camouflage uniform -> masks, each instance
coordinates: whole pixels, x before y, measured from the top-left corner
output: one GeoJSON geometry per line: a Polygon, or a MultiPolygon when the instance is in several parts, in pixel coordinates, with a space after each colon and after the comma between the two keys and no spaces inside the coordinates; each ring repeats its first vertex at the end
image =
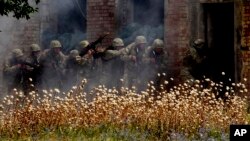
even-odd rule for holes
{"type": "Polygon", "coordinates": [[[205,58],[205,56],[199,50],[205,49],[204,48],[204,40],[200,39],[198,39],[194,41],[192,47],[187,50],[183,59],[183,63],[182,68],[180,74],[181,80],[184,81],[190,79],[196,79],[198,78],[194,75],[197,75],[198,66],[200,65],[205,58]]]}
{"type": "Polygon", "coordinates": [[[12,51],[12,55],[7,58],[4,63],[3,68],[3,74],[5,83],[8,90],[7,91],[9,92],[15,88],[19,90],[22,90],[26,95],[28,91],[29,81],[29,76],[31,69],[30,67],[22,63],[25,61],[25,60],[23,52],[19,49],[15,49],[13,50],[12,51]]]}
{"type": "Polygon", "coordinates": [[[102,69],[101,84],[104,84],[109,88],[115,87],[118,88],[122,86],[120,79],[123,78],[124,70],[124,62],[120,57],[122,53],[124,50],[124,45],[123,40],[119,38],[115,38],[112,43],[112,47],[111,45],[103,54],[101,58],[102,60],[102,69]]]}
{"type": "Polygon", "coordinates": [[[82,66],[79,73],[80,73],[81,77],[81,78],[85,78],[89,79],[93,76],[91,74],[93,67],[93,63],[94,59],[92,53],[92,51],[91,50],[87,51],[86,52],[86,48],[89,44],[90,43],[86,40],[84,40],[79,43],[80,48],[79,51],[79,55],[81,58],[81,64],[82,66]]]}
{"type": "Polygon", "coordinates": [[[50,49],[45,50],[41,56],[41,64],[43,68],[43,81],[45,88],[62,88],[63,81],[65,73],[65,63],[66,57],[61,51],[61,47],[62,47],[60,42],[56,40],[52,40],[50,45],[50,49]]]}
{"type": "Polygon", "coordinates": [[[145,66],[144,62],[143,61],[143,57],[145,52],[147,41],[145,37],[143,36],[137,36],[134,43],[132,43],[126,47],[124,52],[122,56],[121,57],[125,62],[125,63],[124,82],[125,86],[130,88],[133,86],[135,86],[140,90],[144,88],[143,84],[145,76],[146,75],[144,70],[145,66]]]}
{"type": "Polygon", "coordinates": [[[72,86],[77,84],[83,79],[81,75],[82,66],[83,62],[80,56],[79,57],[79,53],[78,50],[72,50],[69,55],[67,59],[66,60],[66,65],[65,69],[66,69],[65,71],[67,75],[66,77],[66,81],[67,83],[65,88],[67,89],[72,87],[72,86]]]}
{"type": "Polygon", "coordinates": [[[79,45],[79,53],[80,51],[79,55],[82,57],[87,54],[86,48],[89,44],[90,43],[86,40],[84,40],[80,42],[79,45]]]}
{"type": "Polygon", "coordinates": [[[84,87],[86,87],[86,91],[90,91],[94,86],[93,86],[96,80],[94,79],[98,79],[95,75],[95,71],[94,61],[93,52],[92,50],[88,50],[87,47],[91,44],[86,40],[84,40],[79,43],[79,54],[81,58],[81,67],[79,71],[80,74],[79,75],[81,79],[82,79],[86,78],[88,81],[87,85],[84,87]]]}
{"type": "Polygon", "coordinates": [[[166,80],[168,58],[167,54],[164,50],[164,45],[163,41],[159,39],[155,39],[152,45],[148,48],[147,49],[144,57],[144,61],[146,65],[146,73],[147,71],[150,76],[149,75],[148,80],[156,81],[156,86],[159,87],[163,82],[165,78],[166,80]],[[158,74],[159,72],[160,76],[158,76],[158,74]],[[165,75],[162,74],[164,73],[165,75]]]}
{"type": "Polygon", "coordinates": [[[30,47],[31,52],[29,56],[26,58],[26,62],[30,64],[30,66],[32,69],[31,73],[30,71],[30,76],[32,80],[32,85],[33,83],[35,87],[38,88],[41,86],[41,81],[42,69],[40,64],[41,50],[40,46],[37,44],[32,44],[30,47]]]}

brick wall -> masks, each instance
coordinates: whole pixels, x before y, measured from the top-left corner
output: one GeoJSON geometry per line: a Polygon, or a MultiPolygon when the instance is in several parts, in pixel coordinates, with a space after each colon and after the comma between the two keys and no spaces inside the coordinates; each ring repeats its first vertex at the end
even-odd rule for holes
{"type": "Polygon", "coordinates": [[[244,3],[243,1],[242,16],[242,32],[241,45],[243,49],[242,50],[242,78],[246,78],[248,79],[247,84],[248,89],[250,92],[250,1],[245,1],[244,3]]]}
{"type": "Polygon", "coordinates": [[[134,1],[132,0],[118,0],[117,2],[116,17],[118,24],[118,29],[124,27],[125,27],[131,23],[133,22],[134,18],[134,1]]]}
{"type": "Polygon", "coordinates": [[[92,41],[96,40],[99,36],[105,34],[105,33],[109,33],[110,34],[104,41],[102,45],[105,46],[111,45],[110,44],[115,35],[116,30],[115,13],[116,4],[115,0],[87,0],[87,39],[92,42],[92,41]]]}
{"type": "MultiPolygon", "coordinates": [[[[51,9],[49,0],[41,0],[41,2],[39,5],[39,12],[31,15],[31,18],[28,20],[23,19],[17,20],[10,17],[6,17],[5,19],[1,19],[3,23],[9,22],[7,28],[3,30],[2,34],[6,37],[7,41],[5,42],[8,42],[4,45],[5,46],[0,48],[1,49],[0,54],[0,64],[3,64],[3,62],[6,57],[10,53],[12,49],[17,48],[23,49],[26,54],[30,53],[29,52],[29,48],[30,44],[36,43],[41,45],[41,37],[42,33],[46,28],[51,27],[52,23],[53,23],[57,22],[55,17],[52,17],[56,14],[51,14],[50,12],[54,13],[55,9],[51,9]]],[[[0,98],[3,92],[2,85],[3,82],[2,79],[2,72],[0,75],[0,98]]],[[[2,67],[0,67],[0,70],[2,70],[2,67]]]]}
{"type": "MultiPolygon", "coordinates": [[[[8,31],[11,36],[10,40],[8,44],[8,50],[7,48],[8,53],[11,49],[15,48],[18,48],[23,49],[25,53],[26,51],[28,54],[30,44],[36,43],[41,45],[41,40],[42,32],[49,27],[51,27],[53,23],[57,22],[55,17],[52,16],[56,14],[51,14],[50,12],[54,13],[55,9],[52,11],[48,1],[46,0],[42,0],[40,4],[39,5],[39,9],[38,13],[36,13],[32,14],[30,19],[28,20],[24,19],[16,20],[11,21],[13,28],[9,29],[9,31],[8,31]]],[[[52,28],[55,29],[57,28],[52,28]]]]}
{"type": "Polygon", "coordinates": [[[165,0],[165,20],[164,18],[165,26],[165,31],[164,38],[166,46],[166,48],[169,54],[169,61],[170,75],[174,77],[178,76],[180,68],[181,63],[181,59],[183,55],[184,52],[188,46],[189,42],[189,31],[188,10],[188,0],[165,0]]]}
{"type": "Polygon", "coordinates": [[[40,41],[40,21],[37,17],[33,17],[28,21],[23,22],[25,23],[20,23],[15,31],[13,31],[13,38],[12,47],[15,48],[20,48],[27,52],[29,51],[28,47],[31,45],[29,44],[38,43],[39,45],[40,41]]]}

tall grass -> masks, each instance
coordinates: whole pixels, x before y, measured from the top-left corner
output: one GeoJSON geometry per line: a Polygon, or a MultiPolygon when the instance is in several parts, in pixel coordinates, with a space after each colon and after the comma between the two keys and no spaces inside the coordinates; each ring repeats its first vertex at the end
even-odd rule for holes
{"type": "Polygon", "coordinates": [[[19,139],[44,137],[53,138],[54,133],[58,137],[68,136],[78,138],[95,138],[100,141],[103,138],[107,138],[123,140],[137,139],[142,140],[159,140],[163,139],[176,140],[201,139],[208,138],[211,136],[223,139],[228,139],[229,127],[230,124],[248,124],[247,111],[248,106],[246,97],[247,91],[243,83],[239,83],[224,87],[223,83],[216,83],[208,79],[201,80],[203,81],[196,80],[177,85],[170,89],[165,89],[170,82],[166,81],[161,85],[161,90],[156,90],[153,82],[148,82],[148,89],[138,94],[135,89],[120,88],[120,90],[112,89],[108,89],[104,86],[100,86],[93,89],[93,91],[87,94],[84,90],[87,80],[83,80],[79,86],[75,86],[67,93],[61,92],[57,89],[51,90],[44,90],[40,93],[34,92],[30,92],[28,96],[24,96],[23,93],[16,90],[10,95],[6,96],[1,103],[0,108],[0,136],[4,139],[15,138],[19,139]],[[220,91],[224,91],[223,97],[220,96],[220,91]],[[88,100],[90,96],[94,99],[88,100]]]}

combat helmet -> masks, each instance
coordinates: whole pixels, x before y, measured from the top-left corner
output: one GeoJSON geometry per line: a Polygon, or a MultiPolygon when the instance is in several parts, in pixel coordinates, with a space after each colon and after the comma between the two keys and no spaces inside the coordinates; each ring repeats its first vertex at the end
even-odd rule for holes
{"type": "Polygon", "coordinates": [[[32,52],[42,51],[41,50],[41,49],[39,45],[37,44],[31,44],[31,46],[30,47],[32,52]]]}
{"type": "Polygon", "coordinates": [[[198,49],[200,49],[204,47],[205,41],[202,39],[196,39],[193,43],[193,47],[194,47],[198,49]]]}
{"type": "Polygon", "coordinates": [[[141,44],[146,44],[147,42],[146,38],[143,36],[137,36],[135,40],[135,43],[136,45],[141,44]]]}
{"type": "Polygon", "coordinates": [[[70,52],[70,56],[73,57],[79,56],[79,51],[77,50],[71,50],[70,52]]]}
{"type": "Polygon", "coordinates": [[[53,48],[61,48],[62,46],[60,42],[61,41],[56,40],[52,40],[50,44],[50,47],[53,48]]]}
{"type": "Polygon", "coordinates": [[[24,55],[21,49],[13,49],[12,51],[12,55],[16,58],[20,57],[24,55]]]}
{"type": "Polygon", "coordinates": [[[80,47],[84,48],[88,46],[89,44],[90,43],[86,40],[84,40],[79,43],[80,47]]]}
{"type": "Polygon", "coordinates": [[[124,43],[122,39],[120,38],[115,38],[112,42],[112,46],[115,47],[120,47],[124,46],[124,43]]]}
{"type": "Polygon", "coordinates": [[[164,48],[164,44],[163,40],[159,39],[155,39],[152,45],[152,46],[154,49],[157,48],[164,48]]]}

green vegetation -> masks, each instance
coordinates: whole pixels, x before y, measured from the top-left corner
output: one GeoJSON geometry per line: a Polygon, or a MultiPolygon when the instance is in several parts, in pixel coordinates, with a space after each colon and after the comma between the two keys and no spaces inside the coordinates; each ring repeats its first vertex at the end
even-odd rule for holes
{"type": "MultiPolygon", "coordinates": [[[[28,0],[1,0],[0,3],[0,15],[4,15],[9,16],[9,14],[13,14],[13,18],[14,17],[18,19],[23,18],[30,19],[30,14],[38,11],[38,8],[34,6],[32,6],[28,0]]],[[[39,0],[33,0],[35,6],[36,5],[41,1],[39,0]]]]}

